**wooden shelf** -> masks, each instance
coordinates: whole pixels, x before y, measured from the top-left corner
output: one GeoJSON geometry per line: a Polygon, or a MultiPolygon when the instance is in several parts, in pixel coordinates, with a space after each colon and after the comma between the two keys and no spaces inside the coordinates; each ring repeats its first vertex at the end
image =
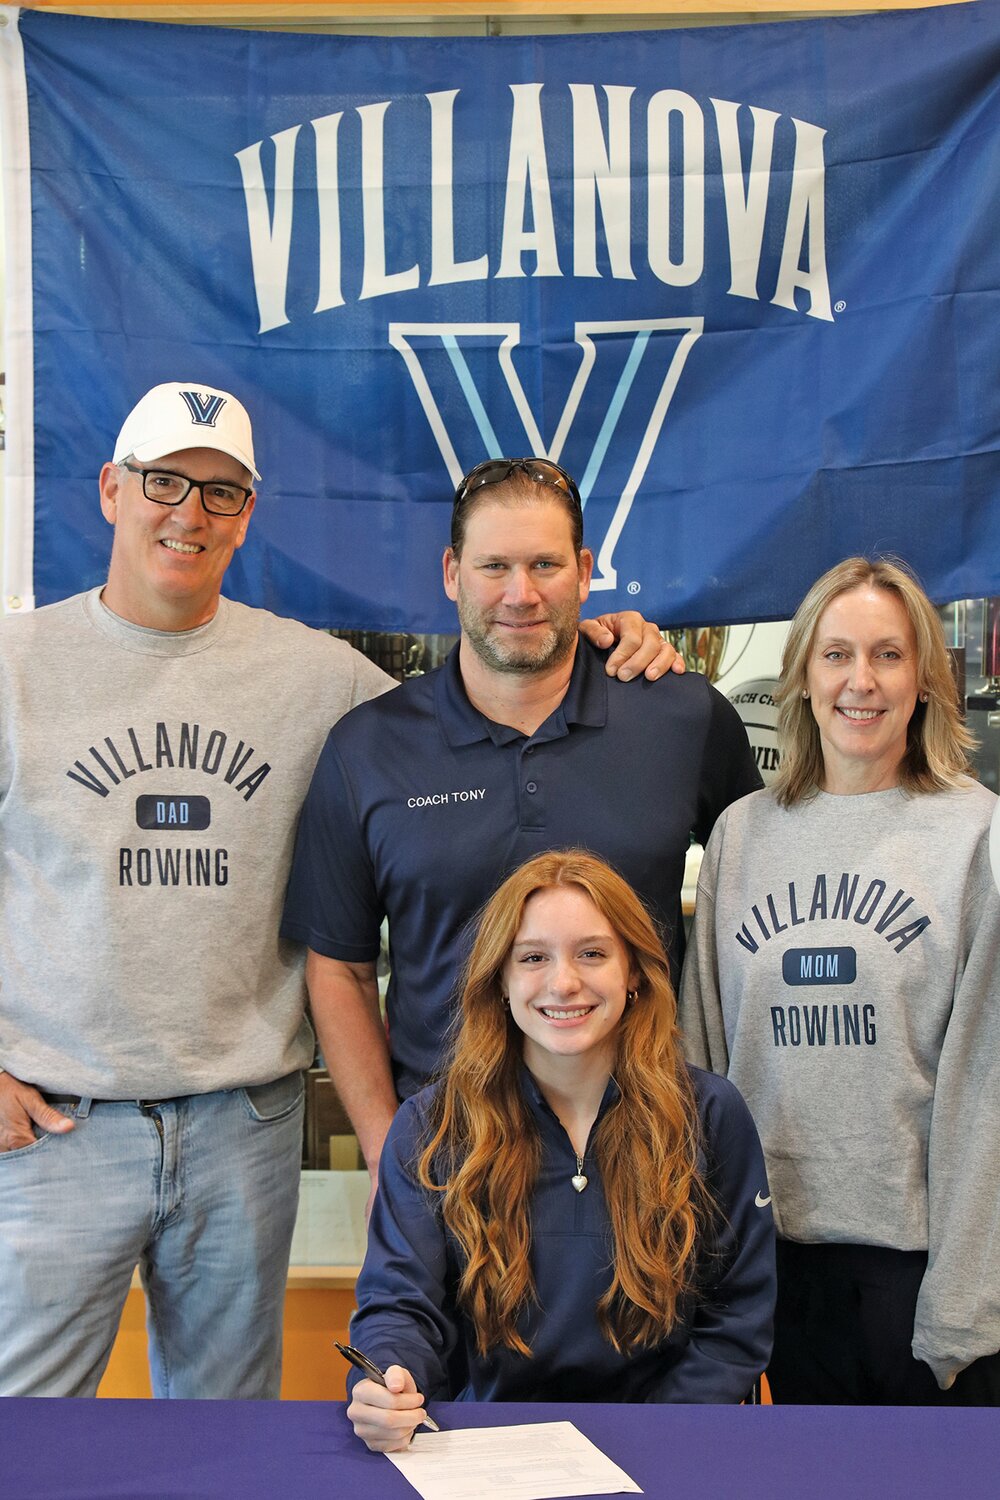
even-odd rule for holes
{"type": "Polygon", "coordinates": [[[579,19],[656,18],[673,15],[717,15],[727,23],[742,16],[764,19],[789,19],[806,15],[918,9],[943,3],[969,3],[969,0],[788,0],[787,8],[774,0],[630,0],[495,0],[485,4],[480,0],[295,0],[291,3],[278,3],[274,0],[206,0],[196,3],[166,3],[160,0],[52,0],[21,0],[22,8],[116,18],[154,20],[167,22],[281,26],[354,24],[411,25],[416,22],[431,25],[437,22],[501,22],[517,18],[571,22],[579,19]]]}
{"type": "Polygon", "coordinates": [[[290,1266],[288,1276],[288,1289],[348,1290],[353,1292],[361,1266],[290,1266]]]}

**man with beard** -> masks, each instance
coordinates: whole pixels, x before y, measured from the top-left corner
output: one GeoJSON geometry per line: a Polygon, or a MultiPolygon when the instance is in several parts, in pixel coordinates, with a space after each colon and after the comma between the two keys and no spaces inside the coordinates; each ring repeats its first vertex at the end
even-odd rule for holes
{"type": "Polygon", "coordinates": [[[670,940],[676,970],[683,942],[680,895],[689,838],[705,842],[720,811],[761,784],[742,724],[724,697],[696,674],[626,687],[606,674],[602,653],[578,637],[579,607],[588,595],[594,558],[583,545],[582,506],[574,480],[548,459],[490,460],[471,471],[456,490],[450,544],[443,557],[445,592],[457,603],[462,638],[444,666],[347,715],[331,732],[317,766],[301,820],[281,932],[308,945],[307,978],[314,1019],[327,1066],[355,1127],[374,1185],[382,1143],[399,1098],[419,1090],[440,1065],[470,920],[512,869],[543,850],[581,844],[613,863],[639,892],[670,940]],[[391,972],[387,1001],[388,1037],[380,1015],[375,969],[382,919],[388,916],[391,972]]]}

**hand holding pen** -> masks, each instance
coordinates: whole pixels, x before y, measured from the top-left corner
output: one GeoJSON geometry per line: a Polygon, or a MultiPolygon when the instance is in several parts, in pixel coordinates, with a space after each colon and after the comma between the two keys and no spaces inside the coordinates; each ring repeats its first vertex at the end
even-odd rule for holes
{"type": "Polygon", "coordinates": [[[409,1371],[398,1365],[391,1365],[384,1372],[357,1349],[336,1342],[336,1349],[368,1378],[355,1384],[347,1414],[357,1434],[372,1451],[384,1452],[401,1451],[407,1447],[417,1426],[424,1425],[436,1432],[441,1430],[423,1409],[424,1401],[409,1371]]]}

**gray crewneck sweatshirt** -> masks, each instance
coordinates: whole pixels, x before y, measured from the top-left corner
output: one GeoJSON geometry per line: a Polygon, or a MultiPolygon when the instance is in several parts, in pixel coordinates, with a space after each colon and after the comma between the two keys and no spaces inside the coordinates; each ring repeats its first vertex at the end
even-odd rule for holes
{"type": "Polygon", "coordinates": [[[182,634],[142,629],[110,613],[95,590],[0,624],[0,1061],[11,1073],[48,1090],[105,1098],[169,1096],[266,1082],[311,1062],[313,1043],[305,1013],[302,950],[277,938],[297,814],[328,728],[348,709],[395,684],[343,641],[224,599],[210,623],[182,634]]]}
{"type": "Polygon", "coordinates": [[[964,789],[911,797],[897,789],[855,796],[819,795],[784,811],[767,790],[742,799],[721,815],[707,848],[699,881],[695,930],[682,983],[681,1020],[691,1061],[729,1074],[745,1096],[762,1136],[779,1234],[803,1242],[853,1242],[930,1252],[919,1301],[913,1351],[931,1365],[943,1386],[972,1359],[1000,1348],[1000,1135],[997,1118],[1000,1047],[1000,903],[988,865],[988,830],[996,798],[978,784],[964,789]]]}

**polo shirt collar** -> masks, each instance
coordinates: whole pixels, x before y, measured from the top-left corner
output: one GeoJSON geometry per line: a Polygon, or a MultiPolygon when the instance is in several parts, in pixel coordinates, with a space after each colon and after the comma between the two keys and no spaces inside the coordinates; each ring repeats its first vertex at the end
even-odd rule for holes
{"type": "MultiPolygon", "coordinates": [[[[604,668],[604,656],[580,636],[567,692],[558,707],[530,738],[537,743],[564,737],[573,723],[599,729],[607,723],[608,681],[604,668]]],[[[491,721],[471,704],[467,696],[459,665],[460,643],[457,643],[437,673],[434,690],[436,714],[443,738],[452,747],[468,745],[490,739],[499,747],[525,737],[517,729],[491,721]]]]}

